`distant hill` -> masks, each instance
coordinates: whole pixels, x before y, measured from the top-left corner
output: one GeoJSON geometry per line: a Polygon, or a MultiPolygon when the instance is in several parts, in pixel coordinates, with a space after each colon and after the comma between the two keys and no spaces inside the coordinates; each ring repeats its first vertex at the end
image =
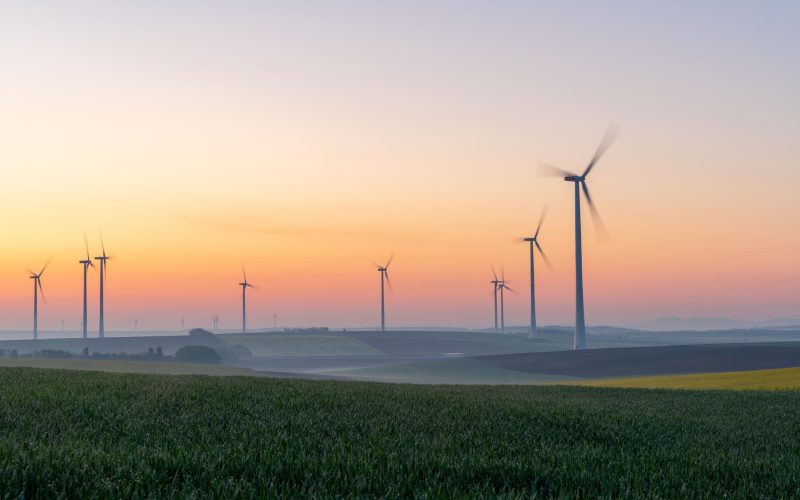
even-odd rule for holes
{"type": "Polygon", "coordinates": [[[635,328],[652,331],[722,330],[763,328],[776,329],[784,329],[790,327],[800,329],[800,319],[794,318],[779,318],[762,321],[744,321],[721,317],[696,317],[692,318],[670,317],[666,317],[639,324],[632,326],[635,328]]]}

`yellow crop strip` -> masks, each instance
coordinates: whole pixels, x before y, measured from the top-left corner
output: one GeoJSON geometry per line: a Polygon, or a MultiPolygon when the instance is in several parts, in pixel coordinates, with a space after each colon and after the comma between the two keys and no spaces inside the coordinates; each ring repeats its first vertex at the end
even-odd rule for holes
{"type": "Polygon", "coordinates": [[[590,386],[637,388],[697,389],[758,390],[770,391],[781,390],[800,390],[800,367],[790,368],[750,371],[724,372],[719,373],[632,377],[576,382],[576,384],[590,386]]]}

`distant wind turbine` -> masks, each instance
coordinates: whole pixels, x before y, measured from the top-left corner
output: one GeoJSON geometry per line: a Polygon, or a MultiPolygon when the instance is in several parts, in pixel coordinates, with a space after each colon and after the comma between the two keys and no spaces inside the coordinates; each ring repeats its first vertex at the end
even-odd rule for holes
{"type": "Polygon", "coordinates": [[[82,326],[82,330],[83,338],[87,338],[88,334],[87,311],[87,275],[88,267],[94,267],[88,248],[88,240],[85,233],[84,235],[86,254],[86,258],[78,262],[83,265],[83,295],[82,326]]]}
{"type": "Polygon", "coordinates": [[[606,235],[605,227],[590,195],[586,182],[586,178],[597,162],[618,137],[619,129],[613,125],[608,128],[596,152],[581,176],[544,163],[540,164],[540,170],[542,174],[563,177],[564,181],[574,183],[575,229],[576,292],[576,317],[573,348],[577,350],[586,348],[586,340],[584,306],[582,266],[581,217],[580,191],[583,191],[593,219],[595,228],[602,237],[606,235]]]}
{"type": "Polygon", "coordinates": [[[548,266],[551,266],[549,260],[543,251],[538,241],[539,236],[543,222],[548,210],[545,206],[541,213],[538,225],[533,236],[523,238],[522,241],[529,243],[530,273],[530,321],[529,338],[533,338],[537,336],[536,310],[535,305],[535,286],[534,263],[534,248],[536,248],[548,266]]]}
{"type": "Polygon", "coordinates": [[[501,277],[500,281],[497,286],[500,291],[500,333],[505,334],[504,315],[504,291],[507,290],[512,293],[516,292],[508,286],[505,279],[504,272],[501,272],[501,277]]]}
{"type": "Polygon", "coordinates": [[[381,266],[377,264],[375,264],[377,268],[381,275],[381,331],[385,333],[385,288],[384,281],[391,291],[391,283],[388,274],[388,269],[393,259],[393,254],[391,254],[385,265],[381,266]]]}
{"type": "Polygon", "coordinates": [[[245,333],[247,332],[246,325],[246,292],[247,288],[252,288],[257,289],[257,287],[247,281],[244,265],[242,265],[243,281],[238,284],[242,287],[242,332],[245,333]]]}
{"type": "Polygon", "coordinates": [[[100,262],[100,272],[99,279],[100,277],[99,292],[99,327],[98,334],[99,338],[104,338],[104,286],[107,279],[107,262],[110,258],[106,253],[103,240],[102,233],[100,233],[102,255],[94,258],[100,262]]]}
{"type": "Polygon", "coordinates": [[[493,280],[490,282],[493,286],[493,295],[494,317],[494,329],[495,333],[498,333],[498,296],[497,294],[499,286],[501,282],[499,279],[493,266],[492,265],[493,280]]]}
{"type": "Polygon", "coordinates": [[[34,280],[34,313],[33,336],[34,340],[38,339],[38,294],[41,293],[43,302],[45,299],[43,289],[41,283],[41,277],[49,264],[49,260],[43,267],[39,273],[35,273],[29,269],[28,271],[30,275],[29,278],[34,280]]]}

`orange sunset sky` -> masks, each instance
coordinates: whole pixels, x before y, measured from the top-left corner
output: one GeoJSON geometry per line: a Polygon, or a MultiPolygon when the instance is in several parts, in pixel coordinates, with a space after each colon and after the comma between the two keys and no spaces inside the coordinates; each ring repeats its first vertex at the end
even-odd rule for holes
{"type": "MultiPolygon", "coordinates": [[[[800,135],[800,8],[797,3],[633,2],[362,2],[136,2],[125,5],[98,1],[73,5],[57,2],[20,2],[0,6],[0,208],[3,222],[0,249],[0,329],[28,329],[32,321],[32,283],[25,270],[53,260],[42,280],[48,302],[40,308],[41,329],[80,328],[82,233],[87,232],[93,255],[99,255],[99,230],[110,254],[106,312],[108,329],[162,329],[211,325],[211,316],[220,315],[222,328],[240,327],[240,264],[260,290],[248,294],[250,326],[271,326],[274,311],[281,326],[377,326],[379,277],[371,263],[396,254],[390,273],[395,290],[387,299],[389,326],[490,326],[492,262],[519,293],[507,300],[507,324],[525,324],[528,315],[527,247],[511,241],[533,231],[543,204],[551,208],[540,239],[555,268],[549,273],[538,260],[537,299],[541,324],[572,324],[574,305],[572,185],[536,174],[539,160],[577,171],[583,170],[610,121],[623,132],[587,180],[611,237],[600,243],[584,209],[584,262],[587,323],[629,325],[664,316],[723,316],[746,320],[800,316],[800,176],[798,142],[800,135]]],[[[90,274],[90,328],[97,329],[97,273],[90,274]]]]}

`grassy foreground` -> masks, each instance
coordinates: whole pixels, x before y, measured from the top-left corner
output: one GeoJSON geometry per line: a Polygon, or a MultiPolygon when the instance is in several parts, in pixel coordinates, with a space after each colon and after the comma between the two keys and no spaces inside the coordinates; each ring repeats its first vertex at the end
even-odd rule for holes
{"type": "Polygon", "coordinates": [[[507,496],[788,497],[800,495],[800,393],[656,391],[555,386],[546,387],[426,386],[268,379],[245,377],[172,376],[0,368],[0,496],[95,497],[288,496],[507,496]]]}
{"type": "Polygon", "coordinates": [[[770,390],[800,390],[800,368],[786,368],[780,369],[697,374],[662,376],[631,377],[593,381],[578,382],[583,385],[607,387],[650,388],[686,389],[703,389],[770,390]]]}

